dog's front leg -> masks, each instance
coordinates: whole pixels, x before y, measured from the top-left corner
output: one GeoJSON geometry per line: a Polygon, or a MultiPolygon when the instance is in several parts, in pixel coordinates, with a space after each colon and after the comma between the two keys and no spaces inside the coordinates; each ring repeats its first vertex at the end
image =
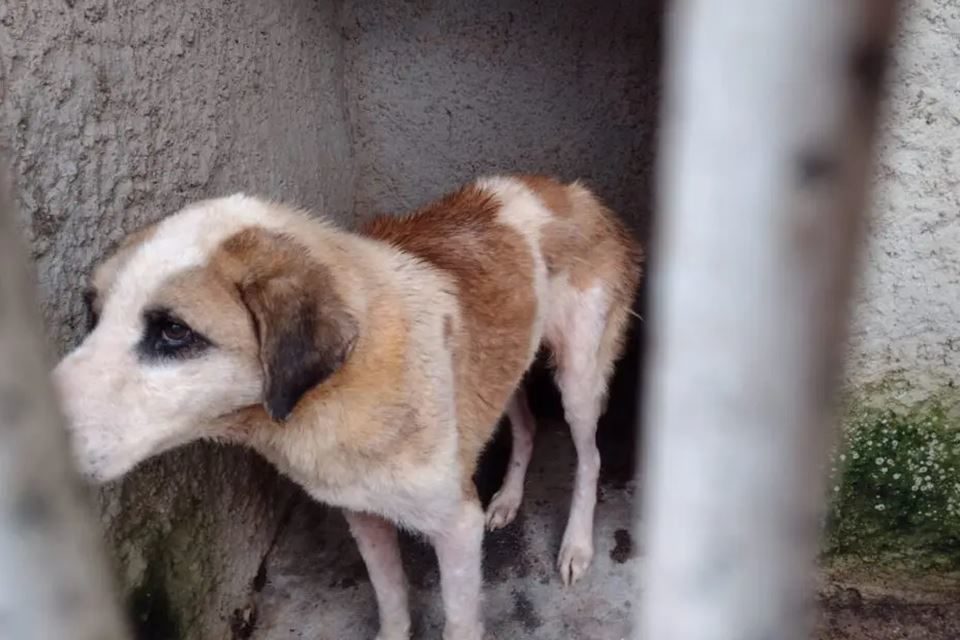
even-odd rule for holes
{"type": "Polygon", "coordinates": [[[482,640],[484,632],[481,616],[481,586],[482,542],[484,531],[484,514],[478,502],[474,499],[462,503],[457,510],[456,514],[444,529],[431,536],[438,557],[445,617],[444,640],[482,640]]]}
{"type": "Polygon", "coordinates": [[[400,554],[396,527],[391,523],[377,516],[357,512],[345,511],[345,515],[352,534],[356,540],[375,592],[379,610],[380,628],[375,640],[410,640],[410,620],[407,585],[400,554]]]}

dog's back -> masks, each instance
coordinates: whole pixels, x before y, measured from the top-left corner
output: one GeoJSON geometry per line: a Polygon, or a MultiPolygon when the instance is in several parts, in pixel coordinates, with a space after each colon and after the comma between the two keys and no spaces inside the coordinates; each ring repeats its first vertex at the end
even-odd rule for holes
{"type": "MultiPolygon", "coordinates": [[[[578,183],[565,185],[543,176],[483,178],[407,216],[383,216],[368,223],[361,233],[414,256],[451,276],[461,308],[461,318],[448,318],[445,338],[449,340],[455,363],[460,454],[467,483],[477,458],[542,343],[550,347],[558,368],[558,383],[565,392],[564,378],[584,376],[583,382],[591,386],[589,404],[603,395],[607,377],[619,353],[639,274],[640,249],[620,222],[592,193],[578,183]],[[579,362],[588,351],[588,362],[579,362]]],[[[584,412],[579,406],[567,411],[584,412]]]]}

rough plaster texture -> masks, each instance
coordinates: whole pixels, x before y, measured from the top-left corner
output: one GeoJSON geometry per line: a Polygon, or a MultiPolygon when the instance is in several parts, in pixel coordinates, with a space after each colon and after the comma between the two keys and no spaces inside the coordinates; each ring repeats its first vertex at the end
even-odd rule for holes
{"type": "MultiPolygon", "coordinates": [[[[74,0],[10,0],[0,4],[0,138],[9,146],[19,177],[22,220],[38,267],[46,320],[60,352],[80,334],[79,278],[102,251],[126,233],[190,200],[240,189],[273,195],[331,213],[342,220],[414,207],[480,172],[530,170],[588,179],[625,218],[642,227],[648,219],[655,132],[660,0],[604,2],[439,2],[201,0],[197,2],[74,0]]],[[[341,519],[309,503],[243,451],[197,446],[146,465],[136,476],[102,493],[105,520],[124,583],[132,592],[144,639],[245,637],[251,630],[259,640],[368,638],[374,618],[371,595],[353,545],[345,539],[341,519]],[[268,549],[265,580],[249,585],[268,549]],[[294,516],[289,528],[280,524],[291,508],[294,516]]],[[[904,370],[927,390],[943,384],[957,372],[960,307],[960,137],[960,60],[958,0],[917,0],[907,3],[880,166],[874,225],[854,343],[853,380],[860,385],[904,370]]],[[[567,505],[572,459],[567,437],[554,430],[538,448],[524,517],[488,542],[491,628],[507,638],[616,638],[629,616],[623,595],[634,549],[623,551],[630,487],[636,370],[633,357],[620,371],[600,442],[608,477],[599,513],[598,562],[586,584],[566,593],[551,568],[567,505]]],[[[435,570],[429,550],[409,546],[421,627],[431,638],[440,623],[435,570]]],[[[486,492],[492,493],[499,473],[487,471],[486,492]]]]}
{"type": "MultiPolygon", "coordinates": [[[[353,174],[341,79],[343,61],[337,4],[288,0],[203,0],[194,2],[75,0],[8,0],[0,3],[0,137],[16,168],[23,224],[36,262],[47,325],[59,352],[75,342],[81,330],[82,277],[101,253],[129,231],[174,210],[187,201],[238,190],[272,195],[335,214],[348,212],[352,206],[353,174]]],[[[124,584],[131,595],[143,639],[228,638],[232,611],[245,605],[257,567],[275,532],[290,489],[267,468],[242,451],[199,446],[161,459],[102,493],[105,521],[124,584]]]]}
{"type": "Polygon", "coordinates": [[[423,203],[455,185],[482,173],[524,171],[551,172],[568,179],[584,178],[629,221],[644,223],[648,210],[655,122],[661,0],[559,3],[542,0],[466,2],[352,0],[345,4],[343,25],[346,39],[346,86],[355,138],[358,178],[355,210],[361,218],[376,212],[405,210],[423,203]]]}
{"type": "Polygon", "coordinates": [[[914,0],[903,3],[904,17],[895,53],[885,127],[881,143],[871,234],[854,334],[851,373],[854,384],[877,383],[893,378],[897,391],[913,389],[915,395],[937,393],[957,379],[960,371],[960,35],[960,0],[914,0]]]}

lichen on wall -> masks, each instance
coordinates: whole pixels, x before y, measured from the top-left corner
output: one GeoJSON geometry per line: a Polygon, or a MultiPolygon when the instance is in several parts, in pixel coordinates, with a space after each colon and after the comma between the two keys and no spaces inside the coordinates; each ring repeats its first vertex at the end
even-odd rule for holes
{"type": "MultiPolygon", "coordinates": [[[[82,295],[84,276],[99,257],[128,232],[171,213],[189,201],[239,191],[278,197],[346,221],[353,206],[354,171],[343,97],[339,3],[246,0],[173,3],[160,0],[11,0],[0,3],[0,142],[15,167],[22,224],[36,264],[44,314],[52,341],[60,354],[77,342],[83,329],[82,295]]],[[[197,445],[151,462],[100,494],[106,534],[140,636],[152,640],[230,638],[233,612],[245,606],[254,576],[293,493],[264,462],[241,450],[197,445]]]]}
{"type": "Polygon", "coordinates": [[[960,418],[946,410],[942,404],[933,401],[907,409],[874,408],[861,401],[850,403],[838,447],[831,455],[828,511],[825,550],[830,558],[845,557],[868,563],[892,562],[915,572],[960,571],[960,418]]]}
{"type": "Polygon", "coordinates": [[[902,20],[893,55],[884,123],[879,145],[869,232],[851,342],[845,421],[840,445],[835,455],[829,550],[833,555],[859,557],[926,571],[960,569],[960,556],[955,552],[960,539],[960,439],[960,391],[957,387],[960,364],[960,44],[960,0],[910,0],[901,4],[902,20]]]}

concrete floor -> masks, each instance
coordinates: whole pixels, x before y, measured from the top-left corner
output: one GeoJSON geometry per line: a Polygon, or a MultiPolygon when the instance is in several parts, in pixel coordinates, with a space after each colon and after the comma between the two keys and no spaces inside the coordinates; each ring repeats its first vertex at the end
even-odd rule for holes
{"type": "MultiPolygon", "coordinates": [[[[524,504],[516,521],[504,530],[487,535],[485,543],[485,614],[489,636],[501,640],[618,640],[627,636],[631,614],[630,592],[637,551],[629,530],[634,484],[604,477],[598,505],[594,563],[587,576],[571,588],[563,588],[555,564],[569,503],[575,454],[565,427],[552,423],[541,429],[530,470],[524,504]]],[[[340,513],[303,500],[295,510],[266,565],[266,579],[256,604],[257,621],[252,640],[371,640],[376,633],[376,604],[364,567],[340,513]]],[[[412,590],[411,596],[414,621],[414,638],[434,639],[441,636],[442,617],[436,561],[431,548],[424,542],[407,537],[404,541],[404,556],[412,590]]],[[[482,493],[489,493],[497,481],[507,447],[500,438],[483,463],[484,475],[478,482],[482,493]]]]}
{"type": "MultiPolygon", "coordinates": [[[[632,352],[611,383],[611,409],[601,420],[597,443],[603,460],[595,534],[596,555],[590,572],[573,588],[563,588],[555,565],[570,498],[576,456],[566,427],[562,424],[557,393],[541,370],[528,377],[528,389],[540,427],[523,506],[517,520],[502,531],[486,534],[484,557],[487,638],[503,640],[623,640],[630,629],[632,584],[641,551],[629,531],[635,495],[637,354],[632,352]]],[[[378,621],[374,597],[362,560],[339,512],[303,498],[294,508],[255,584],[259,588],[245,623],[235,627],[235,637],[244,640],[373,640],[378,621]]],[[[955,640],[960,638],[960,574],[908,578],[896,569],[884,572],[829,568],[820,571],[819,612],[813,637],[822,640],[955,640]]],[[[402,543],[410,583],[415,640],[440,639],[442,622],[437,563],[428,544],[407,536],[402,543]]],[[[485,502],[499,487],[510,450],[508,429],[502,429],[481,462],[476,484],[485,502]]]]}

